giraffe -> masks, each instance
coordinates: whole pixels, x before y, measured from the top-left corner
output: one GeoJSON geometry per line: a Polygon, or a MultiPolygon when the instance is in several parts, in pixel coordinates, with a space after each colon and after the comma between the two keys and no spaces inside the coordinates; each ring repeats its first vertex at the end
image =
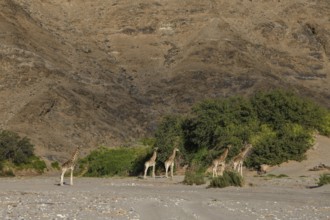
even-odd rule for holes
{"type": "Polygon", "coordinates": [[[243,163],[246,156],[246,155],[252,147],[252,145],[250,144],[246,144],[243,149],[238,155],[233,158],[233,164],[234,170],[238,170],[236,171],[241,174],[242,177],[243,175],[243,163]]]}
{"type": "Polygon", "coordinates": [[[218,176],[218,172],[217,172],[219,164],[221,167],[220,176],[222,176],[225,169],[225,162],[228,155],[229,150],[231,147],[231,145],[228,145],[225,149],[225,151],[221,154],[219,158],[213,160],[212,163],[213,166],[212,170],[213,172],[212,177],[216,177],[218,176]]]}
{"type": "Polygon", "coordinates": [[[145,165],[144,175],[144,179],[146,178],[147,172],[149,167],[152,166],[152,177],[155,178],[155,167],[156,163],[157,153],[158,148],[155,148],[152,156],[149,160],[145,162],[144,167],[145,165]]]}
{"type": "Polygon", "coordinates": [[[64,176],[67,170],[69,169],[71,170],[70,185],[73,185],[73,171],[76,164],[76,163],[80,149],[80,147],[77,147],[75,151],[73,153],[70,159],[61,165],[61,169],[62,173],[61,175],[60,186],[64,186],[63,185],[64,176]]]}
{"type": "Polygon", "coordinates": [[[165,161],[165,170],[166,174],[165,175],[167,179],[168,177],[168,169],[171,168],[171,178],[173,178],[173,171],[174,165],[174,161],[176,154],[176,152],[179,152],[179,150],[176,146],[173,150],[173,151],[172,155],[168,158],[169,159],[165,161]]]}

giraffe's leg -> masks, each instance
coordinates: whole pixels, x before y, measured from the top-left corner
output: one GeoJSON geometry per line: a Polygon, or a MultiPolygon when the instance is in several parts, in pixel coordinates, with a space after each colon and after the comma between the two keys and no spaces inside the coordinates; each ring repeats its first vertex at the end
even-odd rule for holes
{"type": "Polygon", "coordinates": [[[174,166],[174,161],[171,165],[171,178],[173,178],[174,166]]]}
{"type": "Polygon", "coordinates": [[[240,164],[238,162],[234,164],[234,170],[239,173],[240,171],[240,164]]]}
{"type": "Polygon", "coordinates": [[[62,172],[60,182],[60,186],[63,186],[64,179],[64,175],[66,171],[66,169],[62,169],[62,172]]]}
{"type": "Polygon", "coordinates": [[[153,164],[152,169],[152,177],[155,178],[155,164],[153,164]]]}
{"type": "Polygon", "coordinates": [[[236,171],[237,166],[237,162],[236,164],[234,161],[233,166],[234,171],[236,171]]]}
{"type": "Polygon", "coordinates": [[[213,170],[213,175],[211,176],[216,177],[217,177],[217,165],[214,165],[213,170]]]}
{"type": "Polygon", "coordinates": [[[220,176],[224,176],[223,175],[225,168],[225,163],[222,163],[221,165],[220,172],[220,176]]]}
{"type": "Polygon", "coordinates": [[[165,163],[165,177],[168,178],[168,174],[169,164],[167,163],[165,163]]]}
{"type": "Polygon", "coordinates": [[[74,168],[71,168],[70,182],[70,185],[73,185],[73,172],[74,168]]]}
{"type": "Polygon", "coordinates": [[[147,171],[149,167],[148,164],[145,164],[144,178],[145,180],[147,173],[147,171]]]}

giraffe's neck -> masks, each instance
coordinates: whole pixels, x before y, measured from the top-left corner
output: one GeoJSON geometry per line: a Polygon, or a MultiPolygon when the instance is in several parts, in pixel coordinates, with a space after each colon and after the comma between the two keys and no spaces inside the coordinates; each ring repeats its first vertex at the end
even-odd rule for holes
{"type": "Polygon", "coordinates": [[[235,161],[239,161],[243,160],[243,156],[244,155],[240,154],[236,156],[234,160],[235,161]]]}
{"type": "Polygon", "coordinates": [[[77,160],[79,152],[79,151],[78,147],[73,154],[71,160],[73,162],[75,162],[77,160]]]}
{"type": "Polygon", "coordinates": [[[152,157],[150,159],[151,161],[155,161],[157,156],[157,152],[155,151],[154,150],[152,157]]]}
{"type": "Polygon", "coordinates": [[[235,157],[235,161],[238,161],[243,160],[247,153],[251,147],[248,147],[245,149],[235,157]]]}
{"type": "Polygon", "coordinates": [[[244,158],[246,154],[247,154],[251,147],[250,146],[246,148],[242,153],[242,157],[244,158]]]}
{"type": "Polygon", "coordinates": [[[233,160],[235,161],[239,161],[243,159],[243,152],[240,153],[236,156],[235,156],[233,160]]]}
{"type": "Polygon", "coordinates": [[[224,152],[220,157],[219,160],[225,160],[228,155],[229,150],[227,147],[224,152]]]}
{"type": "Polygon", "coordinates": [[[174,149],[172,154],[170,158],[170,160],[174,160],[174,159],[176,155],[176,149],[174,149]]]}

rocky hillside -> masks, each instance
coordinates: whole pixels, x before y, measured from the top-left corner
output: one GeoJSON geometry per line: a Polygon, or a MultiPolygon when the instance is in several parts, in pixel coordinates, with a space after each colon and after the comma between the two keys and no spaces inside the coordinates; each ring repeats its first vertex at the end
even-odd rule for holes
{"type": "Polygon", "coordinates": [[[290,88],[307,97],[311,97],[330,108],[330,6],[328,0],[298,0],[286,1],[264,0],[260,1],[248,0],[191,0],[187,1],[115,0],[45,0],[39,1],[17,0],[0,0],[0,128],[12,130],[29,137],[36,146],[39,154],[51,159],[61,157],[62,153],[72,150],[75,145],[80,144],[87,150],[102,145],[112,146],[136,140],[153,132],[160,117],[168,113],[185,113],[194,103],[207,98],[225,97],[237,94],[249,95],[257,90],[279,87],[290,88]]]}

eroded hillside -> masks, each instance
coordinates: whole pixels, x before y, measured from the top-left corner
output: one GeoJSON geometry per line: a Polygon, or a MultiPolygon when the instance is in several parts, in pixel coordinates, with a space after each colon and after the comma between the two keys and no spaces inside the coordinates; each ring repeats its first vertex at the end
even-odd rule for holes
{"type": "Polygon", "coordinates": [[[278,87],[289,87],[305,96],[311,97],[326,106],[330,106],[329,76],[330,70],[330,6],[327,0],[258,1],[238,0],[179,1],[123,0],[62,0],[54,1],[0,0],[0,128],[13,130],[31,138],[41,156],[61,158],[62,152],[71,151],[75,144],[81,144],[86,150],[101,145],[113,146],[140,138],[151,133],[160,117],[168,113],[186,112],[194,103],[206,98],[225,97],[236,94],[248,95],[259,89],[278,87]]]}

